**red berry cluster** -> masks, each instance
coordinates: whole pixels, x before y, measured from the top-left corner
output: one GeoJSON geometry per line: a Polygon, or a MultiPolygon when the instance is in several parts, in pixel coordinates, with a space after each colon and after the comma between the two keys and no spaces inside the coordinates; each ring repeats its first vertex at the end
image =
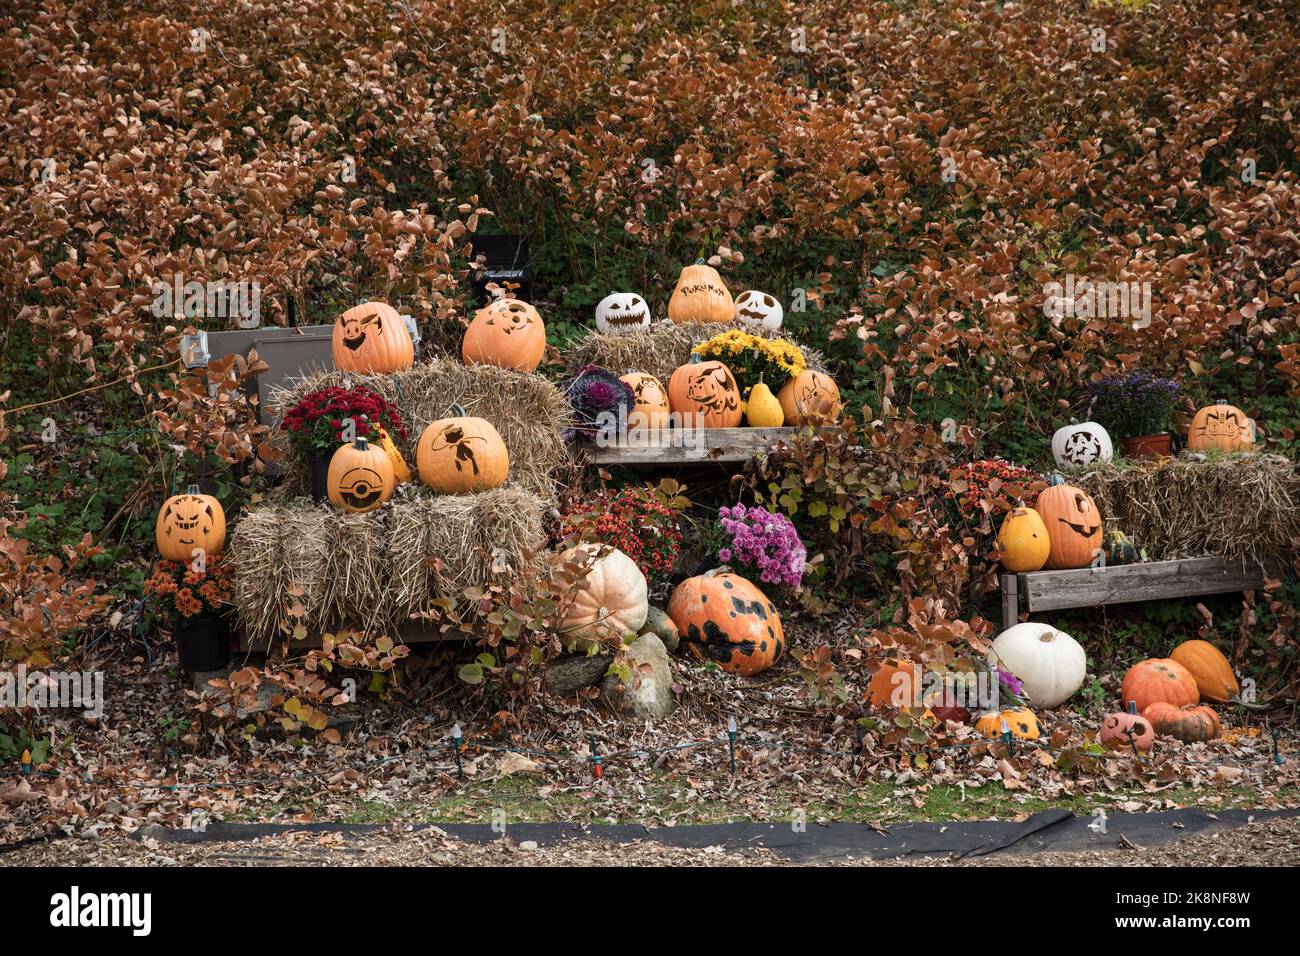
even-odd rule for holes
{"type": "Polygon", "coordinates": [[[634,488],[627,488],[615,493],[601,491],[568,506],[563,515],[562,532],[565,537],[580,536],[617,548],[627,554],[648,578],[655,572],[670,571],[682,540],[676,512],[665,503],[634,488]]]}
{"type": "Polygon", "coordinates": [[[380,425],[391,434],[407,438],[408,434],[397,408],[381,396],[361,386],[350,389],[330,387],[310,392],[288,410],[281,426],[301,443],[317,451],[331,449],[344,440],[343,425],[345,419],[352,418],[356,436],[378,441],[380,425]]]}
{"type": "Polygon", "coordinates": [[[998,479],[1002,485],[1011,484],[1018,485],[1027,492],[1033,482],[1041,480],[1041,476],[1032,470],[1000,459],[987,459],[963,464],[960,468],[960,480],[965,483],[965,491],[947,490],[945,497],[955,502],[964,512],[977,514],[981,513],[981,502],[997,496],[990,486],[993,479],[998,479]]]}

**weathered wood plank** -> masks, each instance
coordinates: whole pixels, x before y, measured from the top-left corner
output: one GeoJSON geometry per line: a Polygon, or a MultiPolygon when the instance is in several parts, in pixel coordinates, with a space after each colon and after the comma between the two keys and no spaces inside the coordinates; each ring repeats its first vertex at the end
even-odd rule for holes
{"type": "MultiPolygon", "coordinates": [[[[396,639],[399,643],[420,644],[448,641],[458,641],[473,640],[475,635],[467,631],[452,628],[445,633],[440,632],[435,625],[421,621],[411,621],[399,627],[396,639]]],[[[252,640],[241,628],[237,635],[237,646],[240,653],[265,653],[270,649],[266,640],[252,640]]],[[[307,637],[300,641],[292,642],[292,649],[314,649],[322,646],[322,631],[310,631],[307,637]]],[[[281,641],[275,640],[271,645],[278,645],[281,641]]]]}
{"type": "Polygon", "coordinates": [[[609,465],[643,465],[670,467],[687,463],[742,462],[771,450],[778,442],[787,440],[799,429],[792,427],[759,428],[739,427],[733,428],[681,429],[658,434],[634,433],[619,435],[619,444],[602,446],[585,437],[577,439],[579,447],[590,452],[594,463],[609,465]]]}
{"type": "Polygon", "coordinates": [[[1184,559],[1062,571],[1043,571],[1018,575],[1018,589],[1025,607],[1031,611],[1040,611],[1252,590],[1260,587],[1271,577],[1276,577],[1280,570],[1275,566],[1260,567],[1259,563],[1213,557],[1184,559]]]}

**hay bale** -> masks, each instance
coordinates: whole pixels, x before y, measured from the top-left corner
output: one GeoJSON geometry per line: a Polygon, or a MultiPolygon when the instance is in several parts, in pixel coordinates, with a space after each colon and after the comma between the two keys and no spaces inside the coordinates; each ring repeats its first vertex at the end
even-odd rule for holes
{"type": "Polygon", "coordinates": [[[1300,538],[1300,472],[1295,461],[1276,455],[1244,454],[1197,460],[1187,457],[1157,461],[1116,461],[1071,474],[1069,479],[1096,499],[1108,529],[1122,530],[1154,560],[1204,556],[1260,561],[1272,557],[1289,563],[1295,553],[1295,541],[1300,538]]]}
{"type": "MultiPolygon", "coordinates": [[[[544,498],[554,499],[555,490],[551,474],[568,456],[560,431],[570,425],[571,409],[563,393],[541,376],[483,365],[467,366],[453,359],[431,359],[402,372],[379,375],[358,375],[335,370],[309,373],[272,392],[269,405],[277,417],[309,391],[332,386],[349,388],[360,384],[397,405],[411,434],[408,441],[397,440],[403,455],[414,469],[415,445],[421,432],[429,423],[449,415],[452,404],[460,404],[469,415],[485,418],[500,432],[511,457],[509,483],[544,498]]],[[[310,463],[289,452],[286,456],[285,481],[276,492],[281,499],[305,494],[310,482],[310,463]]],[[[287,436],[280,432],[275,440],[282,450],[289,451],[287,436]]]]}

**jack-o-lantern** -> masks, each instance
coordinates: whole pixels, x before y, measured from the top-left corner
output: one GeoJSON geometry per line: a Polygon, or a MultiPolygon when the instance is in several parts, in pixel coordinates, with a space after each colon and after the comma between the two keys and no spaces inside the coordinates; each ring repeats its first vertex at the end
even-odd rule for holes
{"type": "Polygon", "coordinates": [[[734,319],[734,301],[719,273],[701,261],[683,268],[668,304],[668,316],[673,323],[701,322],[728,322],[734,319]]]}
{"type": "Polygon", "coordinates": [[[1090,421],[1067,425],[1055,431],[1052,440],[1052,452],[1057,466],[1064,469],[1106,462],[1113,458],[1113,443],[1107,431],[1100,424],[1090,421]]]}
{"type": "Polygon", "coordinates": [[[630,332],[646,328],[651,324],[650,310],[645,300],[639,295],[632,293],[612,293],[598,303],[595,310],[595,320],[598,331],[605,334],[630,332]]]}
{"type": "Polygon", "coordinates": [[[666,427],[669,419],[670,407],[667,391],[656,377],[647,373],[633,372],[620,377],[633,391],[635,403],[628,417],[628,427],[630,431],[643,429],[653,431],[666,427]]]}
{"type": "Polygon", "coordinates": [[[735,319],[757,332],[776,332],[782,326],[784,311],[779,300],[769,294],[754,290],[750,290],[742,293],[735,301],[735,319]]]}
{"type": "Polygon", "coordinates": [[[668,392],[671,410],[681,415],[684,427],[736,427],[740,425],[742,414],[740,392],[730,369],[719,360],[704,361],[697,355],[692,355],[690,361],[676,370],[670,378],[668,392]]]}
{"type": "Polygon", "coordinates": [[[1052,570],[1074,569],[1088,567],[1100,551],[1103,543],[1103,522],[1097,506],[1091,497],[1079,488],[1065,483],[1058,474],[1051,478],[1051,485],[1040,493],[1035,506],[1047,529],[1050,546],[1046,567],[1052,570]]]}
{"type": "Polygon", "coordinates": [[[462,346],[462,358],[468,364],[483,364],[529,372],[535,371],[545,353],[546,335],[543,319],[533,306],[521,300],[510,298],[499,298],[477,312],[465,333],[462,346]]]}
{"type": "Polygon", "coordinates": [[[433,490],[449,494],[487,490],[501,485],[508,479],[509,457],[505,444],[495,427],[485,419],[467,416],[459,406],[452,406],[452,417],[437,420],[424,429],[417,445],[417,469],[422,482],[433,490]]]}
{"type": "Polygon", "coordinates": [[[1102,722],[1098,738],[1102,745],[1111,750],[1135,750],[1145,753],[1152,749],[1155,739],[1155,730],[1151,721],[1137,712],[1136,705],[1130,701],[1128,711],[1109,714],[1102,722]]]}
{"type": "Polygon", "coordinates": [[[366,438],[357,438],[353,443],[340,446],[332,455],[327,474],[327,489],[329,500],[344,511],[352,513],[368,512],[378,508],[392,497],[396,486],[396,480],[392,462],[387,452],[380,446],[370,445],[366,438]]]}
{"type": "Polygon", "coordinates": [[[814,425],[832,422],[838,419],[842,408],[839,390],[834,381],[828,374],[810,369],[805,369],[782,387],[777,396],[783,410],[785,424],[792,426],[814,425]]]}
{"type": "Polygon", "coordinates": [[[697,658],[716,661],[723,670],[743,675],[751,675],[766,669],[780,657],[784,649],[784,631],[774,604],[751,582],[733,573],[714,570],[704,574],[686,579],[674,590],[667,607],[667,613],[679,630],[681,643],[697,658]]]}
{"type": "Polygon", "coordinates": [[[1005,569],[1014,573],[1034,572],[1042,569],[1050,554],[1050,541],[1046,526],[1037,511],[1033,508],[1019,507],[1009,512],[1003,520],[997,539],[1002,554],[1001,563],[1005,569]]]}
{"type": "Polygon", "coordinates": [[[162,557],[174,561],[191,562],[197,557],[215,556],[223,550],[226,534],[226,522],[223,508],[215,497],[199,493],[199,485],[189,485],[185,492],[168,498],[160,509],[155,528],[157,549],[162,557]]]}
{"type": "Polygon", "coordinates": [[[1003,722],[1005,721],[1012,736],[1020,739],[1037,740],[1041,734],[1036,716],[1029,708],[1014,708],[981,714],[976,721],[975,728],[980,734],[988,738],[996,738],[1001,735],[1003,722]]]}
{"type": "Polygon", "coordinates": [[[332,352],[335,365],[339,370],[360,373],[385,373],[409,369],[414,362],[414,347],[409,333],[399,313],[386,303],[374,301],[356,306],[342,313],[335,322],[332,335],[332,352]]]}
{"type": "Polygon", "coordinates": [[[1190,451],[1203,452],[1210,451],[1229,452],[1250,451],[1254,449],[1255,433],[1255,422],[1241,409],[1222,400],[1215,404],[1201,408],[1192,419],[1188,434],[1187,447],[1190,451]]]}

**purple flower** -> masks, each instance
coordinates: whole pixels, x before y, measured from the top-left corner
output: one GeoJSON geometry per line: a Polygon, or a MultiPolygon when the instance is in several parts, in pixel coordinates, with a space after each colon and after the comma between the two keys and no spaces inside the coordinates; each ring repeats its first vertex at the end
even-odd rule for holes
{"type": "Polygon", "coordinates": [[[1009,692],[1014,695],[1019,696],[1023,694],[1023,682],[1011,673],[998,666],[997,671],[999,682],[1006,687],[1009,692]]]}
{"type": "Polygon", "coordinates": [[[720,509],[719,523],[731,538],[730,547],[722,547],[718,553],[718,559],[735,567],[755,572],[762,583],[800,587],[807,556],[806,549],[788,517],[771,513],[760,507],[748,508],[742,504],[720,509]]]}

